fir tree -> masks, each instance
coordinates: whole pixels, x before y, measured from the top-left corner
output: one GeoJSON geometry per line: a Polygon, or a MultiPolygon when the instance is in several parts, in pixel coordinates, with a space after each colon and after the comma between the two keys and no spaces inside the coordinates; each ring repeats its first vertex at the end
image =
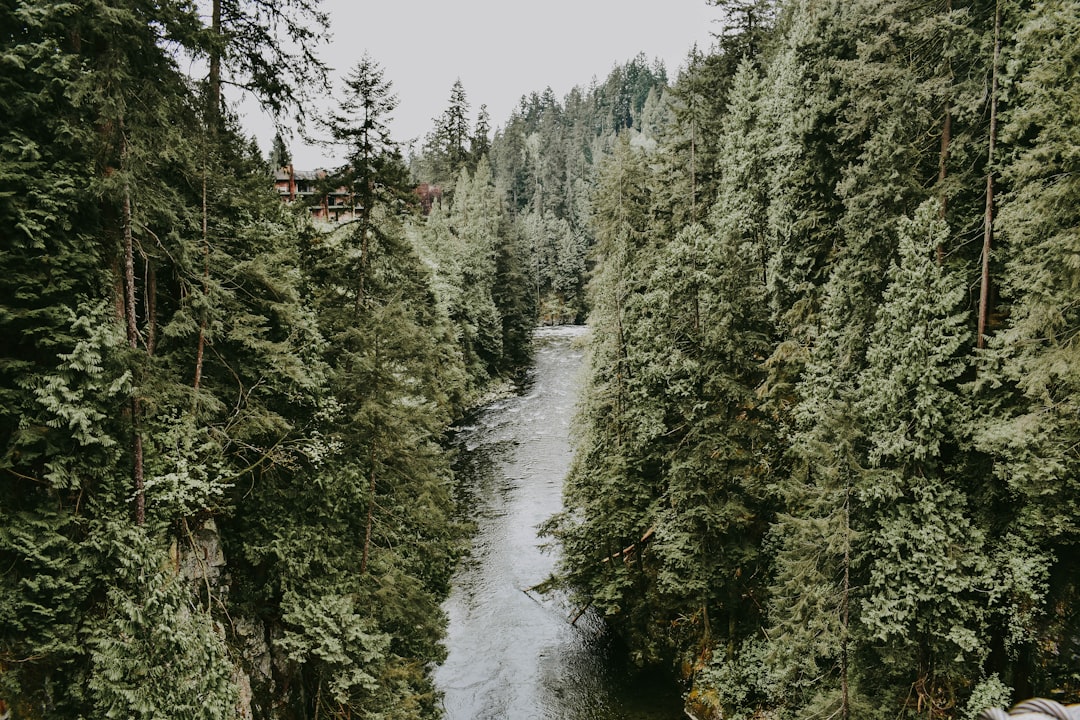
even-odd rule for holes
{"type": "Polygon", "coordinates": [[[772,464],[773,420],[761,406],[758,390],[765,377],[764,361],[772,351],[772,332],[765,303],[766,207],[763,166],[765,147],[756,114],[761,81],[751,63],[743,63],[735,77],[719,143],[723,159],[717,200],[710,213],[708,233],[680,234],[670,248],[683,255],[660,265],[649,285],[660,298],[679,287],[681,308],[663,312],[657,318],[682,318],[679,333],[657,344],[656,349],[686,345],[685,356],[678,365],[666,366],[663,353],[648,364],[658,378],[679,378],[682,390],[667,411],[671,449],[665,473],[664,516],[657,529],[658,590],[674,598],[686,591],[697,592],[703,624],[702,659],[716,648],[714,659],[733,668],[750,659],[740,656],[758,621],[746,602],[765,599],[760,581],[768,561],[760,551],[762,536],[770,521],[769,470],[772,464]],[[697,279],[685,290],[668,274],[676,271],[697,279]],[[667,545],[668,536],[683,538],[682,544],[667,545]],[[683,566],[692,557],[693,570],[683,566]]]}
{"type": "Polygon", "coordinates": [[[1008,314],[1007,325],[989,344],[990,352],[979,368],[984,413],[976,425],[976,444],[994,457],[993,474],[999,485],[1001,538],[997,558],[1001,591],[998,626],[1001,650],[994,668],[1020,693],[1037,694],[1063,687],[1075,691],[1079,680],[1073,670],[1076,642],[1048,640],[1075,636],[1076,618],[1066,610],[1077,596],[1076,569],[1072,551],[1077,520],[1076,449],[1077,360],[1076,265],[1078,226],[1076,199],[1080,194],[1072,148],[1076,147],[1079,106],[1069,89],[1068,68],[1076,62],[1078,28],[1075,3],[1065,1],[1034,4],[1023,13],[1009,68],[1012,102],[1002,127],[1002,144],[1008,159],[1002,175],[1009,192],[1005,195],[996,227],[1000,237],[996,257],[1005,256],[1002,292],[1008,314]]]}
{"type": "Polygon", "coordinates": [[[591,281],[592,324],[597,328],[591,344],[591,374],[581,417],[588,427],[567,483],[566,511],[550,528],[563,543],[567,556],[568,579],[572,586],[613,621],[629,640],[636,661],[653,663],[672,648],[662,632],[655,632],[646,620],[657,611],[650,587],[655,570],[646,561],[655,532],[663,486],[661,458],[655,442],[663,432],[663,419],[654,403],[644,401],[649,389],[642,374],[649,346],[638,333],[642,313],[650,311],[643,295],[655,263],[658,239],[651,234],[651,179],[644,150],[631,144],[629,133],[621,136],[612,156],[602,163],[593,201],[598,271],[591,281]]]}
{"type": "MultiPolygon", "coordinates": [[[[964,406],[955,384],[965,370],[966,314],[961,307],[965,288],[936,262],[936,249],[946,242],[948,229],[939,218],[935,201],[926,201],[911,220],[902,220],[899,232],[899,261],[889,270],[889,281],[869,342],[866,368],[860,376],[862,423],[867,434],[867,457],[871,470],[854,488],[863,509],[857,514],[865,539],[855,559],[866,584],[861,603],[860,624],[873,644],[866,650],[880,659],[882,675],[905,675],[923,703],[944,709],[978,669],[986,653],[986,602],[980,590],[988,582],[981,530],[974,524],[965,486],[954,476],[955,428],[962,426],[964,406]]],[[[865,675],[875,666],[867,660],[865,675]]]]}

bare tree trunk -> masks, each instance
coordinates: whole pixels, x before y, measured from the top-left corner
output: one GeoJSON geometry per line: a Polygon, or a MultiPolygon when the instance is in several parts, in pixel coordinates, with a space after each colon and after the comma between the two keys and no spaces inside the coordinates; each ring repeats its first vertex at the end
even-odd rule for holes
{"type": "MultiPolygon", "coordinates": [[[[137,324],[134,255],[134,244],[132,230],[132,210],[129,184],[125,180],[122,207],[122,232],[125,258],[124,281],[126,331],[128,344],[131,349],[137,349],[139,341],[137,324]]],[[[143,525],[145,521],[145,506],[143,452],[142,440],[139,425],[141,410],[137,387],[131,400],[132,444],[133,461],[132,476],[134,495],[134,517],[137,525],[143,525]]],[[[126,141],[123,141],[122,158],[126,159],[126,141]]],[[[124,166],[123,171],[128,171],[124,166]]]]}
{"type": "Polygon", "coordinates": [[[997,121],[998,68],[1000,53],[1001,8],[999,0],[995,6],[994,43],[990,100],[990,120],[988,150],[988,163],[986,181],[986,198],[984,220],[984,239],[982,253],[982,262],[977,337],[977,348],[985,347],[987,321],[989,313],[990,287],[990,257],[993,236],[994,180],[994,171],[993,167],[995,151],[997,121]]]}
{"type": "Polygon", "coordinates": [[[213,0],[211,16],[211,27],[214,43],[210,49],[208,83],[209,87],[208,110],[212,124],[216,125],[221,101],[221,65],[222,49],[217,43],[223,42],[222,25],[222,13],[221,0],[213,0]]]}
{"type": "MultiPolygon", "coordinates": [[[[202,237],[204,266],[203,271],[203,304],[207,303],[209,280],[209,253],[207,183],[205,167],[202,182],[202,237]]],[[[199,333],[197,343],[196,364],[194,377],[193,388],[197,393],[200,387],[203,368],[205,346],[206,338],[207,312],[204,305],[201,315],[199,333]]]]}

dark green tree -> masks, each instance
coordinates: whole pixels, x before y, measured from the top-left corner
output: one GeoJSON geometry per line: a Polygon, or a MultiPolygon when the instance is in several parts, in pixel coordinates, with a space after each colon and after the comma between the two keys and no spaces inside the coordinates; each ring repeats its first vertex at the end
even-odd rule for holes
{"type": "Polygon", "coordinates": [[[1005,256],[1002,290],[1009,318],[999,335],[990,339],[988,361],[980,365],[980,396],[988,408],[978,424],[977,444],[994,457],[993,473],[1001,486],[1000,601],[1000,657],[994,669],[1020,694],[1046,694],[1058,687],[1074,694],[1080,682],[1075,670],[1077,617],[1069,611],[1077,595],[1075,547],[1078,510],[1076,408],[1080,392],[1076,377],[1078,316],[1075,308],[1077,229],[1080,225],[1076,201],[1080,193],[1074,153],[1080,109],[1066,79],[1077,58],[1077,8],[1074,2],[1057,1],[1033,5],[1024,10],[1009,64],[1010,107],[1002,127],[1003,181],[1007,189],[995,228],[999,238],[995,257],[1005,256]]]}
{"type": "Polygon", "coordinates": [[[482,161],[486,160],[491,150],[491,119],[486,105],[481,105],[479,110],[474,128],[469,140],[469,146],[470,170],[475,171],[477,165],[482,161]]]}
{"type": "Polygon", "coordinates": [[[424,669],[426,661],[439,658],[443,621],[438,608],[457,550],[457,536],[450,518],[450,475],[448,457],[438,443],[464,381],[459,357],[453,348],[447,320],[438,313],[429,278],[404,237],[401,220],[377,207],[372,220],[381,230],[370,238],[364,281],[358,281],[360,247],[349,227],[313,239],[305,252],[311,290],[327,345],[329,395],[320,410],[318,442],[310,456],[313,481],[302,492],[287,484],[267,488],[246,539],[245,555],[273,579],[259,594],[276,605],[284,634],[280,646],[298,666],[304,690],[294,709],[310,717],[338,717],[351,713],[380,711],[396,718],[437,716],[436,696],[424,669]],[[297,547],[310,548],[303,558],[291,550],[297,547]],[[357,293],[364,288],[357,313],[357,293]]]}
{"type": "MultiPolygon", "coordinates": [[[[2,292],[5,323],[21,338],[5,352],[3,444],[5,532],[1,550],[13,592],[4,601],[3,692],[17,708],[65,718],[112,712],[146,718],[161,710],[148,694],[146,705],[117,705],[100,682],[100,669],[118,689],[145,670],[148,646],[72,642],[73,637],[108,634],[108,625],[126,614],[167,622],[170,610],[185,605],[179,579],[131,572],[128,587],[114,583],[127,546],[161,548],[171,512],[159,513],[152,496],[159,452],[146,399],[167,396],[177,385],[154,370],[160,331],[155,263],[159,251],[179,255],[192,247],[181,240],[190,218],[178,174],[190,167],[194,149],[184,136],[197,135],[198,122],[189,88],[167,46],[195,49],[196,16],[188,6],[132,2],[109,7],[7,5],[13,31],[3,32],[4,56],[12,66],[5,102],[12,111],[3,146],[5,173],[4,209],[17,233],[4,251],[12,273],[2,292]],[[41,607],[56,619],[55,632],[70,631],[63,643],[38,627],[41,607]],[[174,588],[162,614],[150,608],[165,584],[174,588]]],[[[174,687],[205,681],[207,707],[219,717],[231,710],[230,669],[219,637],[200,608],[190,622],[173,625],[188,657],[177,660],[174,687]]]]}
{"type": "Polygon", "coordinates": [[[397,143],[391,137],[389,125],[398,100],[381,66],[366,54],[344,79],[344,94],[337,108],[324,121],[332,142],[346,153],[347,164],[331,175],[329,186],[346,188],[354,225],[350,230],[359,249],[358,266],[354,274],[357,285],[354,290],[355,306],[358,311],[362,305],[371,243],[381,231],[379,225],[373,222],[373,214],[380,208],[396,215],[403,207],[409,191],[407,176],[397,143]]]}
{"type": "Polygon", "coordinates": [[[328,17],[320,8],[321,0],[210,0],[210,23],[205,29],[205,51],[208,57],[208,96],[211,116],[216,115],[224,105],[223,87],[234,87],[251,94],[277,117],[289,110],[304,115],[304,103],[310,89],[325,85],[326,67],[318,56],[319,46],[327,40],[328,17]]]}
{"type": "Polygon", "coordinates": [[[660,459],[649,452],[649,442],[663,430],[652,408],[634,402],[641,396],[633,334],[641,305],[634,297],[643,291],[655,256],[654,238],[650,234],[649,174],[644,153],[624,134],[615,146],[614,154],[602,162],[593,199],[597,271],[590,286],[593,327],[591,372],[580,420],[584,425],[578,453],[566,487],[566,510],[550,527],[563,544],[565,574],[584,602],[594,604],[629,638],[634,656],[640,661],[655,661],[665,649],[649,629],[650,604],[644,593],[650,582],[642,558],[655,531],[656,503],[662,492],[662,479],[651,464],[660,459]]]}
{"type": "Polygon", "coordinates": [[[649,283],[654,312],[644,313],[641,333],[662,339],[653,346],[641,372],[651,377],[652,387],[645,397],[669,398],[664,411],[667,449],[661,517],[652,549],[657,569],[657,589],[673,620],[680,616],[696,618],[700,634],[687,649],[696,654],[690,665],[701,672],[697,686],[727,698],[737,693],[756,694],[756,688],[727,689],[729,681],[760,661],[751,645],[762,618],[747,606],[763,605],[768,558],[760,549],[771,520],[770,470],[774,463],[774,421],[763,404],[759,390],[766,376],[764,361],[772,352],[773,336],[766,304],[767,203],[764,167],[767,144],[756,113],[761,85],[757,71],[748,61],[740,67],[733,84],[719,142],[722,163],[717,196],[705,230],[691,226],[668,245],[649,283]]]}
{"type": "Polygon", "coordinates": [[[275,134],[270,152],[268,157],[271,168],[276,171],[281,168],[291,165],[292,161],[291,156],[286,143],[280,132],[275,134]]]}
{"type": "Polygon", "coordinates": [[[857,525],[864,535],[853,560],[865,587],[860,594],[859,641],[867,657],[860,657],[867,690],[888,677],[888,688],[914,687],[921,704],[946,710],[977,673],[988,652],[987,601],[982,590],[989,582],[982,530],[978,527],[966,486],[956,474],[956,430],[963,426],[968,405],[956,386],[967,365],[968,317],[963,305],[965,285],[936,262],[937,248],[947,242],[948,227],[938,217],[940,208],[933,199],[922,204],[912,219],[899,222],[899,262],[892,266],[868,346],[866,367],[859,379],[861,423],[866,434],[868,471],[855,483],[854,492],[860,504],[857,525]]]}
{"type": "Polygon", "coordinates": [[[448,106],[439,117],[434,119],[435,126],[425,138],[423,149],[425,168],[421,174],[421,180],[450,188],[455,184],[458,172],[470,163],[470,146],[473,134],[470,130],[469,112],[470,106],[462,81],[458,78],[452,86],[448,106]]]}
{"type": "Polygon", "coordinates": [[[720,53],[734,58],[736,62],[746,59],[755,60],[765,51],[778,10],[776,0],[708,0],[722,11],[723,17],[720,21],[724,29],[717,35],[720,53]]]}

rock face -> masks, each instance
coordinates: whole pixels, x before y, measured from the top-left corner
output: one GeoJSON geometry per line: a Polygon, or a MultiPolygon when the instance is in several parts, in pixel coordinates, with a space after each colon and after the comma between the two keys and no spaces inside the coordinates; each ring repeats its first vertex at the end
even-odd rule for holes
{"type": "Polygon", "coordinates": [[[186,550],[180,554],[180,573],[191,582],[204,588],[208,584],[213,592],[227,593],[226,563],[217,527],[212,518],[207,518],[196,528],[185,527],[188,531],[186,550]]]}
{"type": "MultiPolygon", "coordinates": [[[[271,650],[263,624],[243,617],[230,617],[230,641],[238,659],[234,668],[233,681],[238,691],[237,717],[241,720],[253,720],[258,717],[271,717],[261,710],[259,699],[273,697],[275,686],[271,663],[271,650]]],[[[190,583],[193,594],[205,602],[211,596],[211,602],[221,608],[227,605],[230,578],[218,528],[212,518],[207,518],[194,527],[184,524],[181,548],[175,555],[177,573],[190,583]]]]}
{"type": "Polygon", "coordinates": [[[240,718],[271,718],[269,699],[274,697],[276,686],[273,672],[271,650],[265,627],[262,623],[241,617],[234,622],[232,643],[240,658],[237,674],[238,686],[240,690],[240,718]]]}
{"type": "Polygon", "coordinates": [[[236,717],[240,720],[252,720],[252,691],[249,677],[237,668],[234,672],[233,681],[238,690],[237,711],[236,717]]]}
{"type": "MultiPolygon", "coordinates": [[[[241,720],[276,720],[292,716],[290,711],[295,699],[291,688],[298,669],[275,645],[275,640],[283,634],[280,627],[238,614],[234,610],[223,619],[227,626],[223,630],[227,635],[235,660],[233,682],[238,692],[237,717],[241,720]]],[[[216,615],[227,607],[231,580],[218,528],[211,517],[198,524],[184,527],[172,553],[176,573],[189,582],[194,597],[205,603],[209,594],[216,615]]]]}

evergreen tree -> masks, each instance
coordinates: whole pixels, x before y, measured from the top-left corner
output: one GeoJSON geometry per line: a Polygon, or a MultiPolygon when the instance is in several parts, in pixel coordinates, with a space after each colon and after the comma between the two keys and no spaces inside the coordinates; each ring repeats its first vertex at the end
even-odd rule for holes
{"type": "MultiPolygon", "coordinates": [[[[198,615],[174,625],[179,643],[173,681],[180,688],[206,680],[204,701],[219,717],[231,713],[229,670],[220,639],[203,611],[187,608],[176,579],[131,572],[126,589],[112,586],[119,565],[132,560],[123,551],[135,535],[160,549],[167,523],[177,518],[175,505],[158,506],[156,483],[168,494],[179,474],[157,474],[167,462],[153,434],[158,400],[167,402],[178,387],[175,377],[158,371],[156,353],[161,334],[156,267],[161,253],[180,258],[191,249],[186,198],[176,177],[192,167],[193,147],[184,137],[198,127],[188,88],[166,43],[195,50],[196,17],[188,6],[125,3],[109,8],[92,5],[76,13],[66,6],[48,6],[28,15],[23,31],[4,34],[5,58],[19,59],[9,87],[13,122],[7,131],[17,144],[4,143],[4,165],[16,160],[5,207],[21,233],[5,251],[17,284],[4,287],[5,321],[29,324],[5,359],[4,466],[16,481],[4,484],[4,512],[19,513],[0,550],[16,574],[9,578],[16,590],[4,604],[4,655],[28,661],[2,677],[6,695],[20,707],[35,706],[62,717],[115,712],[144,717],[163,708],[117,704],[96,675],[102,670],[116,689],[135,682],[153,648],[121,643],[72,644],[77,634],[107,636],[109,624],[125,614],[166,622],[180,608],[198,615]],[[43,606],[56,613],[57,629],[72,631],[62,644],[37,630],[34,618],[43,606]],[[34,168],[35,156],[50,163],[37,181],[23,173],[34,168]],[[165,605],[154,605],[162,584],[175,586],[165,605]],[[77,582],[69,573],[79,566],[77,582]]],[[[186,499],[185,510],[226,485],[213,477],[186,499]]],[[[174,261],[182,284],[190,267],[174,261]]]]}
{"type": "Polygon", "coordinates": [[[980,394],[986,409],[977,426],[977,444],[995,457],[994,475],[1001,485],[999,566],[1001,658],[994,667],[1019,694],[1045,694],[1057,687],[1074,693],[1080,682],[1075,671],[1076,617],[1068,611],[1077,596],[1075,546],[1078,511],[1076,479],[1076,406],[1080,391],[1075,372],[1077,360],[1075,296],[1077,281],[1075,258],[1080,224],[1075,202],[1080,193],[1074,158],[1080,107],[1070,89],[1068,69],[1076,62],[1078,27],[1075,3],[1062,1],[1034,4],[1024,12],[1009,70],[1012,99],[1002,130],[1003,145],[1008,158],[1003,174],[1007,188],[996,228],[1001,239],[994,255],[1007,257],[1002,290],[1009,316],[1004,330],[990,341],[990,356],[980,367],[980,394]]]}
{"type": "Polygon", "coordinates": [[[495,279],[491,294],[502,322],[502,345],[503,353],[499,369],[503,374],[524,368],[532,356],[532,335],[538,313],[533,297],[527,266],[528,258],[524,235],[519,224],[505,213],[501,218],[495,260],[495,279]]]}
{"type": "Polygon", "coordinates": [[[975,522],[965,485],[955,474],[956,429],[963,426],[965,405],[955,384],[966,368],[967,315],[962,306],[965,286],[936,262],[936,249],[947,242],[948,227],[938,218],[939,207],[931,200],[920,206],[913,219],[900,221],[898,262],[889,270],[888,283],[869,342],[867,365],[860,378],[860,412],[867,439],[868,471],[853,488],[862,508],[856,515],[864,537],[854,561],[865,583],[859,616],[867,653],[878,659],[862,658],[867,690],[874,687],[878,670],[892,688],[911,686],[924,706],[946,709],[977,672],[986,654],[986,600],[981,590],[988,582],[982,532],[975,522]]]}
{"type": "Polygon", "coordinates": [[[274,171],[292,165],[292,160],[288,148],[280,132],[275,134],[271,150],[269,156],[269,164],[274,171]]]}
{"type": "Polygon", "coordinates": [[[190,589],[182,576],[176,576],[154,542],[139,529],[114,527],[107,530],[119,534],[112,542],[110,565],[120,571],[109,582],[103,617],[87,635],[93,662],[87,684],[92,705],[103,717],[150,718],[170,717],[228,719],[236,716],[237,690],[232,679],[234,671],[221,630],[207,613],[191,607],[190,589]]]}
{"type": "Polygon", "coordinates": [[[357,311],[362,307],[371,245],[381,231],[373,217],[378,208],[389,209],[390,214],[396,214],[408,195],[407,176],[398,146],[390,136],[389,123],[398,100],[380,65],[365,54],[345,79],[344,95],[337,109],[324,122],[332,137],[332,142],[342,147],[347,154],[347,164],[331,176],[330,185],[346,187],[355,225],[351,232],[359,249],[358,266],[354,273],[356,285],[353,291],[357,311]]]}
{"type": "Polygon", "coordinates": [[[200,52],[199,20],[188,5],[129,3],[109,8],[93,5],[73,14],[67,6],[44,7],[22,34],[5,36],[11,58],[26,57],[13,81],[23,91],[45,82],[56,90],[48,102],[22,103],[28,95],[13,92],[13,133],[57,154],[40,190],[24,184],[6,205],[32,242],[8,249],[13,268],[32,265],[42,249],[63,263],[36,277],[24,274],[3,298],[16,324],[29,308],[38,317],[11,358],[4,393],[15,390],[3,437],[6,467],[34,489],[3,486],[22,498],[4,505],[22,518],[2,545],[21,590],[2,611],[23,639],[5,637],[3,654],[36,659],[3,676],[5,696],[63,718],[110,713],[132,716],[192,715],[191,692],[198,688],[208,713],[230,717],[234,711],[233,670],[212,615],[222,609],[220,591],[205,577],[208,594],[198,601],[176,565],[167,573],[137,571],[137,567],[160,567],[170,545],[177,560],[193,550],[183,529],[227,512],[235,486],[254,479],[264,465],[290,463],[294,426],[312,384],[298,347],[311,341],[288,269],[296,267],[279,245],[288,226],[267,189],[265,173],[225,116],[217,117],[213,134],[205,133],[204,101],[177,67],[176,52],[200,52]],[[56,643],[33,629],[34,607],[56,606],[57,629],[94,640],[85,644],[56,643]],[[158,658],[175,656],[169,684],[141,697],[131,693],[158,658]],[[32,550],[39,543],[79,557],[81,580],[70,583],[71,562],[32,550]],[[116,633],[135,629],[147,639],[128,643],[116,633]],[[72,194],[62,206],[48,199],[58,191],[72,194]],[[136,548],[144,565],[134,566],[128,546],[136,548]],[[55,333],[41,320],[53,316],[59,324],[55,333]],[[52,336],[44,345],[34,337],[40,330],[52,336]],[[49,567],[40,581],[28,576],[49,567]],[[52,426],[65,436],[39,431],[52,426]]]}
{"type": "Polygon", "coordinates": [[[469,392],[481,389],[491,380],[520,367],[520,362],[528,356],[535,311],[528,279],[523,272],[524,252],[521,239],[508,215],[501,194],[493,183],[490,163],[484,157],[473,175],[463,168],[448,211],[436,207],[428,217],[425,226],[415,230],[416,244],[432,271],[439,304],[452,323],[469,376],[469,392]]]}
{"type": "MultiPolygon", "coordinates": [[[[309,257],[320,284],[330,282],[327,292],[317,294],[321,329],[331,343],[327,353],[329,395],[320,411],[318,444],[309,452],[311,481],[301,491],[289,484],[273,484],[263,490],[245,535],[244,556],[270,580],[252,600],[275,609],[283,632],[279,647],[296,663],[303,692],[291,698],[295,711],[314,718],[392,709],[391,717],[434,717],[435,698],[421,661],[440,656],[441,617],[437,605],[447,583],[456,545],[449,532],[449,470],[446,456],[436,444],[451,407],[447,390],[462,379],[454,376],[453,358],[440,354],[444,341],[424,274],[400,235],[384,231],[372,245],[362,313],[356,314],[350,291],[355,282],[350,264],[326,265],[326,259],[343,251],[357,255],[347,230],[322,240],[309,257]]],[[[386,229],[387,217],[376,219],[386,229]]]]}
{"type": "Polygon", "coordinates": [[[747,59],[755,60],[764,51],[769,39],[771,27],[777,11],[775,0],[710,0],[711,4],[721,9],[724,16],[721,21],[724,29],[719,36],[719,46],[722,54],[732,57],[737,62],[747,59]]]}
{"type": "Polygon", "coordinates": [[[714,55],[701,53],[695,46],[687,56],[686,66],[681,69],[677,81],[665,96],[671,117],[662,134],[661,141],[664,152],[661,157],[665,162],[671,179],[662,187],[671,213],[673,226],[680,228],[703,221],[710,207],[709,198],[715,197],[716,164],[718,159],[717,140],[722,111],[724,93],[719,90],[720,82],[727,80],[714,75],[718,68],[714,55]]]}
{"type": "MultiPolygon", "coordinates": [[[[723,159],[717,200],[710,213],[707,234],[691,229],[668,247],[680,256],[659,265],[650,284],[662,311],[643,324],[646,333],[664,338],[654,349],[668,348],[646,364],[659,384],[677,379],[679,391],[666,412],[671,447],[665,474],[664,510],[653,549],[658,566],[657,588],[670,599],[688,595],[682,602],[697,601],[703,628],[697,668],[705,671],[700,684],[722,694],[727,693],[720,678],[758,661],[745,643],[761,621],[747,607],[747,601],[763,602],[767,558],[761,551],[762,537],[770,521],[769,469],[773,464],[773,421],[760,402],[759,388],[765,377],[764,361],[772,352],[772,332],[765,303],[766,205],[763,166],[766,146],[756,115],[761,82],[751,63],[743,63],[735,77],[719,143],[723,159]],[[677,332],[648,328],[678,318],[677,332]],[[669,274],[680,273],[697,279],[687,288],[669,274]],[[679,289],[681,308],[671,308],[667,295],[679,289]],[[680,355],[672,354],[670,347],[685,347],[680,355]],[[712,654],[712,666],[704,661],[712,654]]],[[[695,611],[684,605],[680,613],[689,616],[695,611]]],[[[664,396],[659,386],[650,395],[664,396]]]]}
{"type": "Polygon", "coordinates": [[[491,182],[490,166],[481,162],[474,177],[464,169],[460,175],[451,210],[447,219],[456,242],[451,251],[459,272],[453,281],[460,294],[459,304],[451,310],[450,316],[461,329],[463,350],[469,370],[481,383],[496,372],[502,356],[502,324],[492,294],[494,288],[496,251],[501,221],[501,203],[491,182]]]}
{"type": "Polygon", "coordinates": [[[209,30],[204,40],[208,57],[208,91],[211,113],[216,113],[223,105],[222,87],[225,83],[249,92],[276,117],[288,110],[296,111],[302,118],[309,89],[325,85],[326,67],[318,56],[318,47],[327,40],[328,17],[320,8],[321,0],[211,0],[209,30]]]}
{"type": "Polygon", "coordinates": [[[427,166],[421,175],[421,180],[448,187],[452,186],[456,180],[458,172],[469,164],[471,139],[474,135],[470,132],[469,113],[470,106],[461,80],[457,79],[451,89],[449,104],[440,116],[434,119],[435,127],[427,135],[424,142],[424,160],[427,166]]]}
{"type": "MultiPolygon", "coordinates": [[[[663,67],[640,56],[559,100],[551,89],[529,94],[493,138],[485,107],[472,127],[460,80],[414,168],[447,191],[422,225],[409,217],[412,184],[387,126],[397,101],[381,67],[365,55],[323,125],[348,158],[326,187],[347,187],[353,216],[329,232],[286,210],[267,187],[266,166],[223,102],[227,83],[254,93],[275,114],[298,110],[325,70],[313,54],[327,20],[313,0],[212,0],[203,18],[186,2],[31,3],[14,0],[0,6],[0,224],[10,230],[0,251],[0,521],[0,696],[21,717],[235,717],[244,675],[267,716],[437,718],[440,705],[426,668],[442,656],[440,606],[460,544],[442,431],[483,386],[527,360],[535,318],[578,321],[592,305],[591,371],[564,511],[547,528],[564,543],[563,578],[623,635],[636,662],[676,659],[694,683],[687,702],[729,716],[972,717],[988,697],[1076,692],[1078,566],[1076,279],[1078,105],[1073,91],[1080,11],[1075,2],[715,0],[728,22],[710,53],[693,53],[672,90],[663,67]],[[269,675],[246,641],[273,637],[269,675]],[[205,59],[205,77],[188,77],[177,58],[205,59]]],[[[277,136],[270,164],[287,165],[289,151],[277,136]]]]}
{"type": "Polygon", "coordinates": [[[469,143],[470,170],[474,171],[479,163],[486,160],[491,150],[491,121],[486,105],[481,105],[469,143]]]}
{"type": "Polygon", "coordinates": [[[658,459],[648,453],[648,442],[661,432],[652,408],[635,403],[644,393],[635,389],[638,381],[632,334],[642,305],[633,298],[642,291],[655,256],[649,221],[649,176],[644,154],[624,133],[611,156],[603,161],[594,197],[597,271],[591,282],[592,325],[596,328],[591,344],[591,370],[581,419],[587,426],[566,485],[566,510],[549,528],[561,540],[566,556],[564,563],[569,583],[628,634],[636,658],[653,661],[664,650],[647,629],[650,606],[644,594],[649,582],[642,559],[656,519],[655,503],[662,493],[661,479],[652,464],[658,459]]]}
{"type": "Polygon", "coordinates": [[[839,224],[842,208],[835,184],[842,167],[853,158],[852,147],[840,143],[837,134],[840,101],[837,95],[840,79],[833,59],[850,52],[849,41],[839,26],[838,5],[828,4],[821,6],[798,2],[789,6],[784,44],[767,69],[766,91],[761,99],[763,131],[775,140],[768,161],[769,202],[768,213],[770,241],[768,279],[770,308],[781,339],[771,360],[770,394],[775,403],[793,406],[798,400],[798,379],[817,332],[824,288],[841,242],[839,224]]]}

